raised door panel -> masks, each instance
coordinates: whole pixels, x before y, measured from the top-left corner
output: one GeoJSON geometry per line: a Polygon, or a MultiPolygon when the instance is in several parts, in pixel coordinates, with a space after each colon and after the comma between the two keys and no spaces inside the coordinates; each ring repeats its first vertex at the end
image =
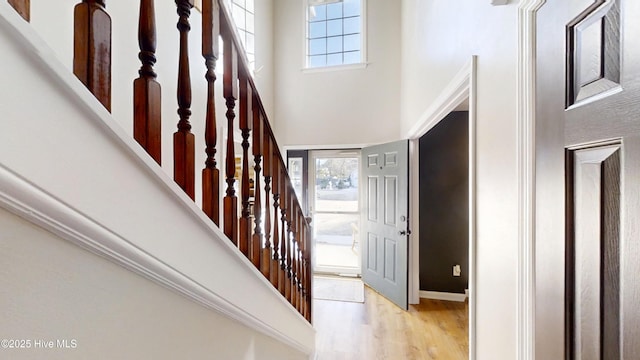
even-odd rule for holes
{"type": "Polygon", "coordinates": [[[616,144],[568,151],[568,162],[570,166],[567,186],[569,197],[568,225],[566,270],[567,358],[579,360],[619,359],[620,333],[620,256],[620,145],[616,144]]]}
{"type": "Polygon", "coordinates": [[[609,1],[599,0],[590,5],[579,15],[567,25],[567,77],[567,107],[593,100],[620,89],[620,62],[621,58],[620,25],[620,8],[618,0],[609,1]]]}

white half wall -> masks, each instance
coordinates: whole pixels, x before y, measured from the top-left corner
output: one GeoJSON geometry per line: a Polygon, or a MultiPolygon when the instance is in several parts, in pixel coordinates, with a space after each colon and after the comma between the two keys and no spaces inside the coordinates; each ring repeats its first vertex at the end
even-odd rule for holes
{"type": "Polygon", "coordinates": [[[221,360],[236,359],[279,359],[296,360],[309,359],[301,352],[293,349],[267,336],[206,308],[82,249],[0,208],[0,265],[0,338],[24,340],[29,349],[0,349],[2,358],[18,360],[37,359],[65,360],[98,359],[217,359],[221,360]],[[54,348],[37,347],[36,341],[54,341],[54,348]],[[67,342],[68,348],[58,348],[58,340],[67,342]]]}

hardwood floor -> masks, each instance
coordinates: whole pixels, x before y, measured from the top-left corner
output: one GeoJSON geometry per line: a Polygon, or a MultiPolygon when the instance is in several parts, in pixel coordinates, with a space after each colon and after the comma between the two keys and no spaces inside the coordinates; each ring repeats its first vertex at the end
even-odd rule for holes
{"type": "Polygon", "coordinates": [[[409,311],[405,312],[369,288],[365,286],[365,304],[314,299],[314,325],[317,330],[317,346],[318,360],[365,360],[376,359],[383,360],[436,359],[449,360],[468,359],[468,305],[464,303],[422,299],[420,305],[411,305],[409,311]]]}

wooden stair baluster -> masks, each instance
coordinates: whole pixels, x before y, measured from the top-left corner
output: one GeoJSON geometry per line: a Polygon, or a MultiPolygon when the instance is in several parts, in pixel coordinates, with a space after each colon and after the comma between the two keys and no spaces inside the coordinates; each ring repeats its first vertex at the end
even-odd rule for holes
{"type": "Polygon", "coordinates": [[[300,268],[302,278],[300,286],[301,288],[302,299],[303,315],[306,316],[307,310],[307,280],[306,265],[307,265],[305,256],[307,243],[307,232],[308,224],[305,216],[302,212],[302,219],[301,240],[300,244],[301,244],[300,256],[301,258],[301,270],[300,268]]]}
{"type": "Polygon", "coordinates": [[[238,56],[236,48],[229,33],[231,30],[231,25],[225,23],[224,60],[224,84],[223,88],[226,101],[227,110],[226,114],[227,120],[227,133],[226,162],[225,171],[227,187],[224,199],[224,232],[234,245],[238,246],[238,206],[236,192],[234,187],[236,166],[235,165],[234,127],[235,111],[235,103],[238,98],[238,56]]]}
{"type": "Polygon", "coordinates": [[[281,180],[280,183],[280,198],[281,220],[281,237],[280,248],[281,252],[280,257],[280,268],[281,270],[279,278],[279,291],[286,297],[287,264],[287,244],[289,236],[288,237],[286,212],[288,207],[288,195],[286,191],[286,169],[282,162],[282,157],[278,154],[278,160],[281,180]]]}
{"type": "MultiPolygon", "coordinates": [[[[291,271],[291,290],[290,288],[291,296],[291,303],[299,312],[299,308],[297,304],[297,298],[298,298],[296,289],[297,285],[296,272],[297,261],[296,257],[297,251],[297,242],[298,240],[296,226],[297,228],[297,214],[292,205],[292,216],[291,220],[292,226],[292,245],[289,252],[291,259],[290,263],[291,271]]],[[[292,204],[297,202],[294,196],[292,196],[292,204]]]]}
{"type": "Polygon", "coordinates": [[[251,226],[249,196],[250,187],[249,176],[249,163],[248,158],[249,140],[250,132],[253,121],[248,120],[253,118],[252,103],[253,98],[251,88],[248,81],[249,76],[248,71],[245,66],[241,64],[239,73],[240,77],[239,82],[240,86],[239,125],[242,136],[242,164],[241,187],[241,200],[242,207],[239,225],[239,249],[245,256],[249,257],[250,253],[250,246],[251,226]]]}
{"type": "Polygon", "coordinates": [[[303,304],[302,283],[303,279],[302,274],[302,238],[303,238],[301,229],[303,228],[303,223],[302,225],[303,217],[302,212],[299,208],[297,220],[297,225],[298,239],[296,251],[296,281],[296,291],[298,295],[297,300],[297,307],[300,313],[303,314],[303,304]]]}
{"type": "Polygon", "coordinates": [[[134,138],[160,166],[161,162],[161,85],[156,81],[157,75],[153,67],[156,62],[156,25],[154,5],[154,0],[140,0],[139,22],[138,29],[138,41],[140,50],[139,55],[142,65],[139,71],[139,77],[134,82],[134,138]]]}
{"type": "Polygon", "coordinates": [[[103,105],[107,110],[111,112],[111,23],[111,17],[106,13],[104,0],[84,0],[74,7],[74,48],[73,71],[76,76],[103,105]]]}
{"type": "Polygon", "coordinates": [[[279,258],[279,247],[280,243],[279,230],[279,220],[278,222],[279,212],[280,186],[281,179],[280,172],[280,162],[275,154],[275,144],[273,143],[273,139],[270,139],[272,145],[271,149],[272,153],[272,189],[274,202],[273,205],[274,210],[273,217],[273,255],[271,271],[271,281],[274,286],[279,289],[279,281],[281,272],[279,258]]]}
{"type": "Polygon", "coordinates": [[[8,0],[8,2],[24,19],[28,22],[30,22],[30,0],[8,0]]]}
{"type": "Polygon", "coordinates": [[[191,199],[195,199],[195,138],[191,131],[191,124],[188,122],[191,115],[191,109],[192,91],[191,87],[188,42],[188,34],[190,30],[189,18],[191,10],[193,6],[193,0],[176,0],[177,12],[179,19],[177,26],[180,34],[180,43],[178,73],[177,93],[179,122],[177,126],[178,130],[174,133],[173,139],[174,147],[174,180],[185,192],[191,199]]]}
{"type": "Polygon", "coordinates": [[[215,84],[216,78],[215,68],[219,53],[220,15],[219,5],[217,0],[203,0],[202,7],[202,52],[207,70],[205,77],[207,81],[207,105],[205,119],[205,134],[206,156],[205,167],[202,171],[202,206],[205,213],[215,224],[219,226],[220,212],[220,194],[219,171],[216,160],[217,132],[216,110],[215,103],[215,84]]]}
{"type": "Polygon", "coordinates": [[[260,112],[257,99],[257,94],[254,94],[254,103],[252,115],[253,116],[252,145],[254,160],[254,201],[253,208],[255,224],[254,228],[254,232],[251,239],[251,254],[250,258],[255,266],[262,271],[261,264],[261,259],[263,251],[262,246],[262,237],[263,237],[261,224],[262,220],[261,185],[261,175],[262,141],[262,123],[263,119],[260,112]]]}
{"type": "Polygon", "coordinates": [[[312,245],[311,243],[312,239],[311,230],[309,226],[307,226],[306,233],[306,240],[305,244],[306,250],[306,254],[305,258],[306,264],[305,269],[306,277],[307,295],[306,299],[307,311],[307,319],[310,323],[312,320],[312,315],[313,311],[312,306],[313,293],[312,278],[312,270],[311,253],[312,245]]]}
{"type": "Polygon", "coordinates": [[[307,297],[306,290],[306,280],[307,280],[305,268],[306,263],[304,255],[306,250],[306,221],[303,215],[302,221],[302,225],[300,243],[300,272],[301,276],[300,285],[301,298],[302,314],[306,318],[307,309],[306,302],[307,297]]]}
{"type": "Polygon", "coordinates": [[[287,216],[287,238],[286,261],[285,295],[287,299],[291,303],[293,299],[292,288],[293,275],[292,272],[292,254],[294,242],[293,223],[293,216],[292,218],[294,199],[290,180],[287,174],[287,182],[285,186],[285,190],[287,194],[288,205],[286,210],[287,216]]]}
{"type": "Polygon", "coordinates": [[[263,171],[265,182],[265,203],[264,212],[265,218],[264,222],[265,226],[264,230],[265,244],[261,260],[261,266],[263,275],[268,279],[271,280],[272,249],[270,240],[271,238],[271,211],[270,202],[271,194],[272,154],[270,144],[270,139],[265,131],[262,136],[263,156],[264,160],[263,167],[263,171]]]}

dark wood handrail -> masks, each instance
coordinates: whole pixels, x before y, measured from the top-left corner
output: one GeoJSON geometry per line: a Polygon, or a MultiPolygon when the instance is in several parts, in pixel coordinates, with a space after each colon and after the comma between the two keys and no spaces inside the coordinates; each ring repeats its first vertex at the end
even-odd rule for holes
{"type": "MultiPolygon", "coordinates": [[[[283,158],[249,67],[242,43],[233,23],[230,11],[222,0],[202,0],[202,52],[207,90],[206,113],[204,119],[204,135],[191,133],[191,64],[189,60],[189,19],[194,0],[175,0],[177,10],[179,35],[177,96],[179,120],[173,138],[173,165],[175,181],[190,198],[195,199],[195,136],[204,136],[206,158],[202,175],[202,210],[217,225],[222,224],[224,233],[296,310],[310,322],[312,306],[311,269],[311,226],[296,195],[283,158]],[[226,107],[226,158],[219,160],[224,164],[226,189],[222,189],[216,156],[221,153],[218,148],[218,122],[216,118],[215,69],[219,54],[219,36],[224,42],[223,100],[226,107]],[[236,153],[235,131],[241,133],[241,154],[236,153]],[[240,157],[241,174],[236,174],[236,157],[240,157]]],[[[74,73],[110,112],[111,106],[111,19],[106,10],[104,0],[82,0],[74,9],[74,73]]],[[[138,78],[134,80],[134,105],[133,118],[134,138],[160,166],[161,162],[161,88],[155,71],[157,39],[154,0],[140,0],[138,41],[140,49],[138,56],[141,64],[138,78]]],[[[28,22],[30,11],[30,0],[7,0],[28,22]]]]}

